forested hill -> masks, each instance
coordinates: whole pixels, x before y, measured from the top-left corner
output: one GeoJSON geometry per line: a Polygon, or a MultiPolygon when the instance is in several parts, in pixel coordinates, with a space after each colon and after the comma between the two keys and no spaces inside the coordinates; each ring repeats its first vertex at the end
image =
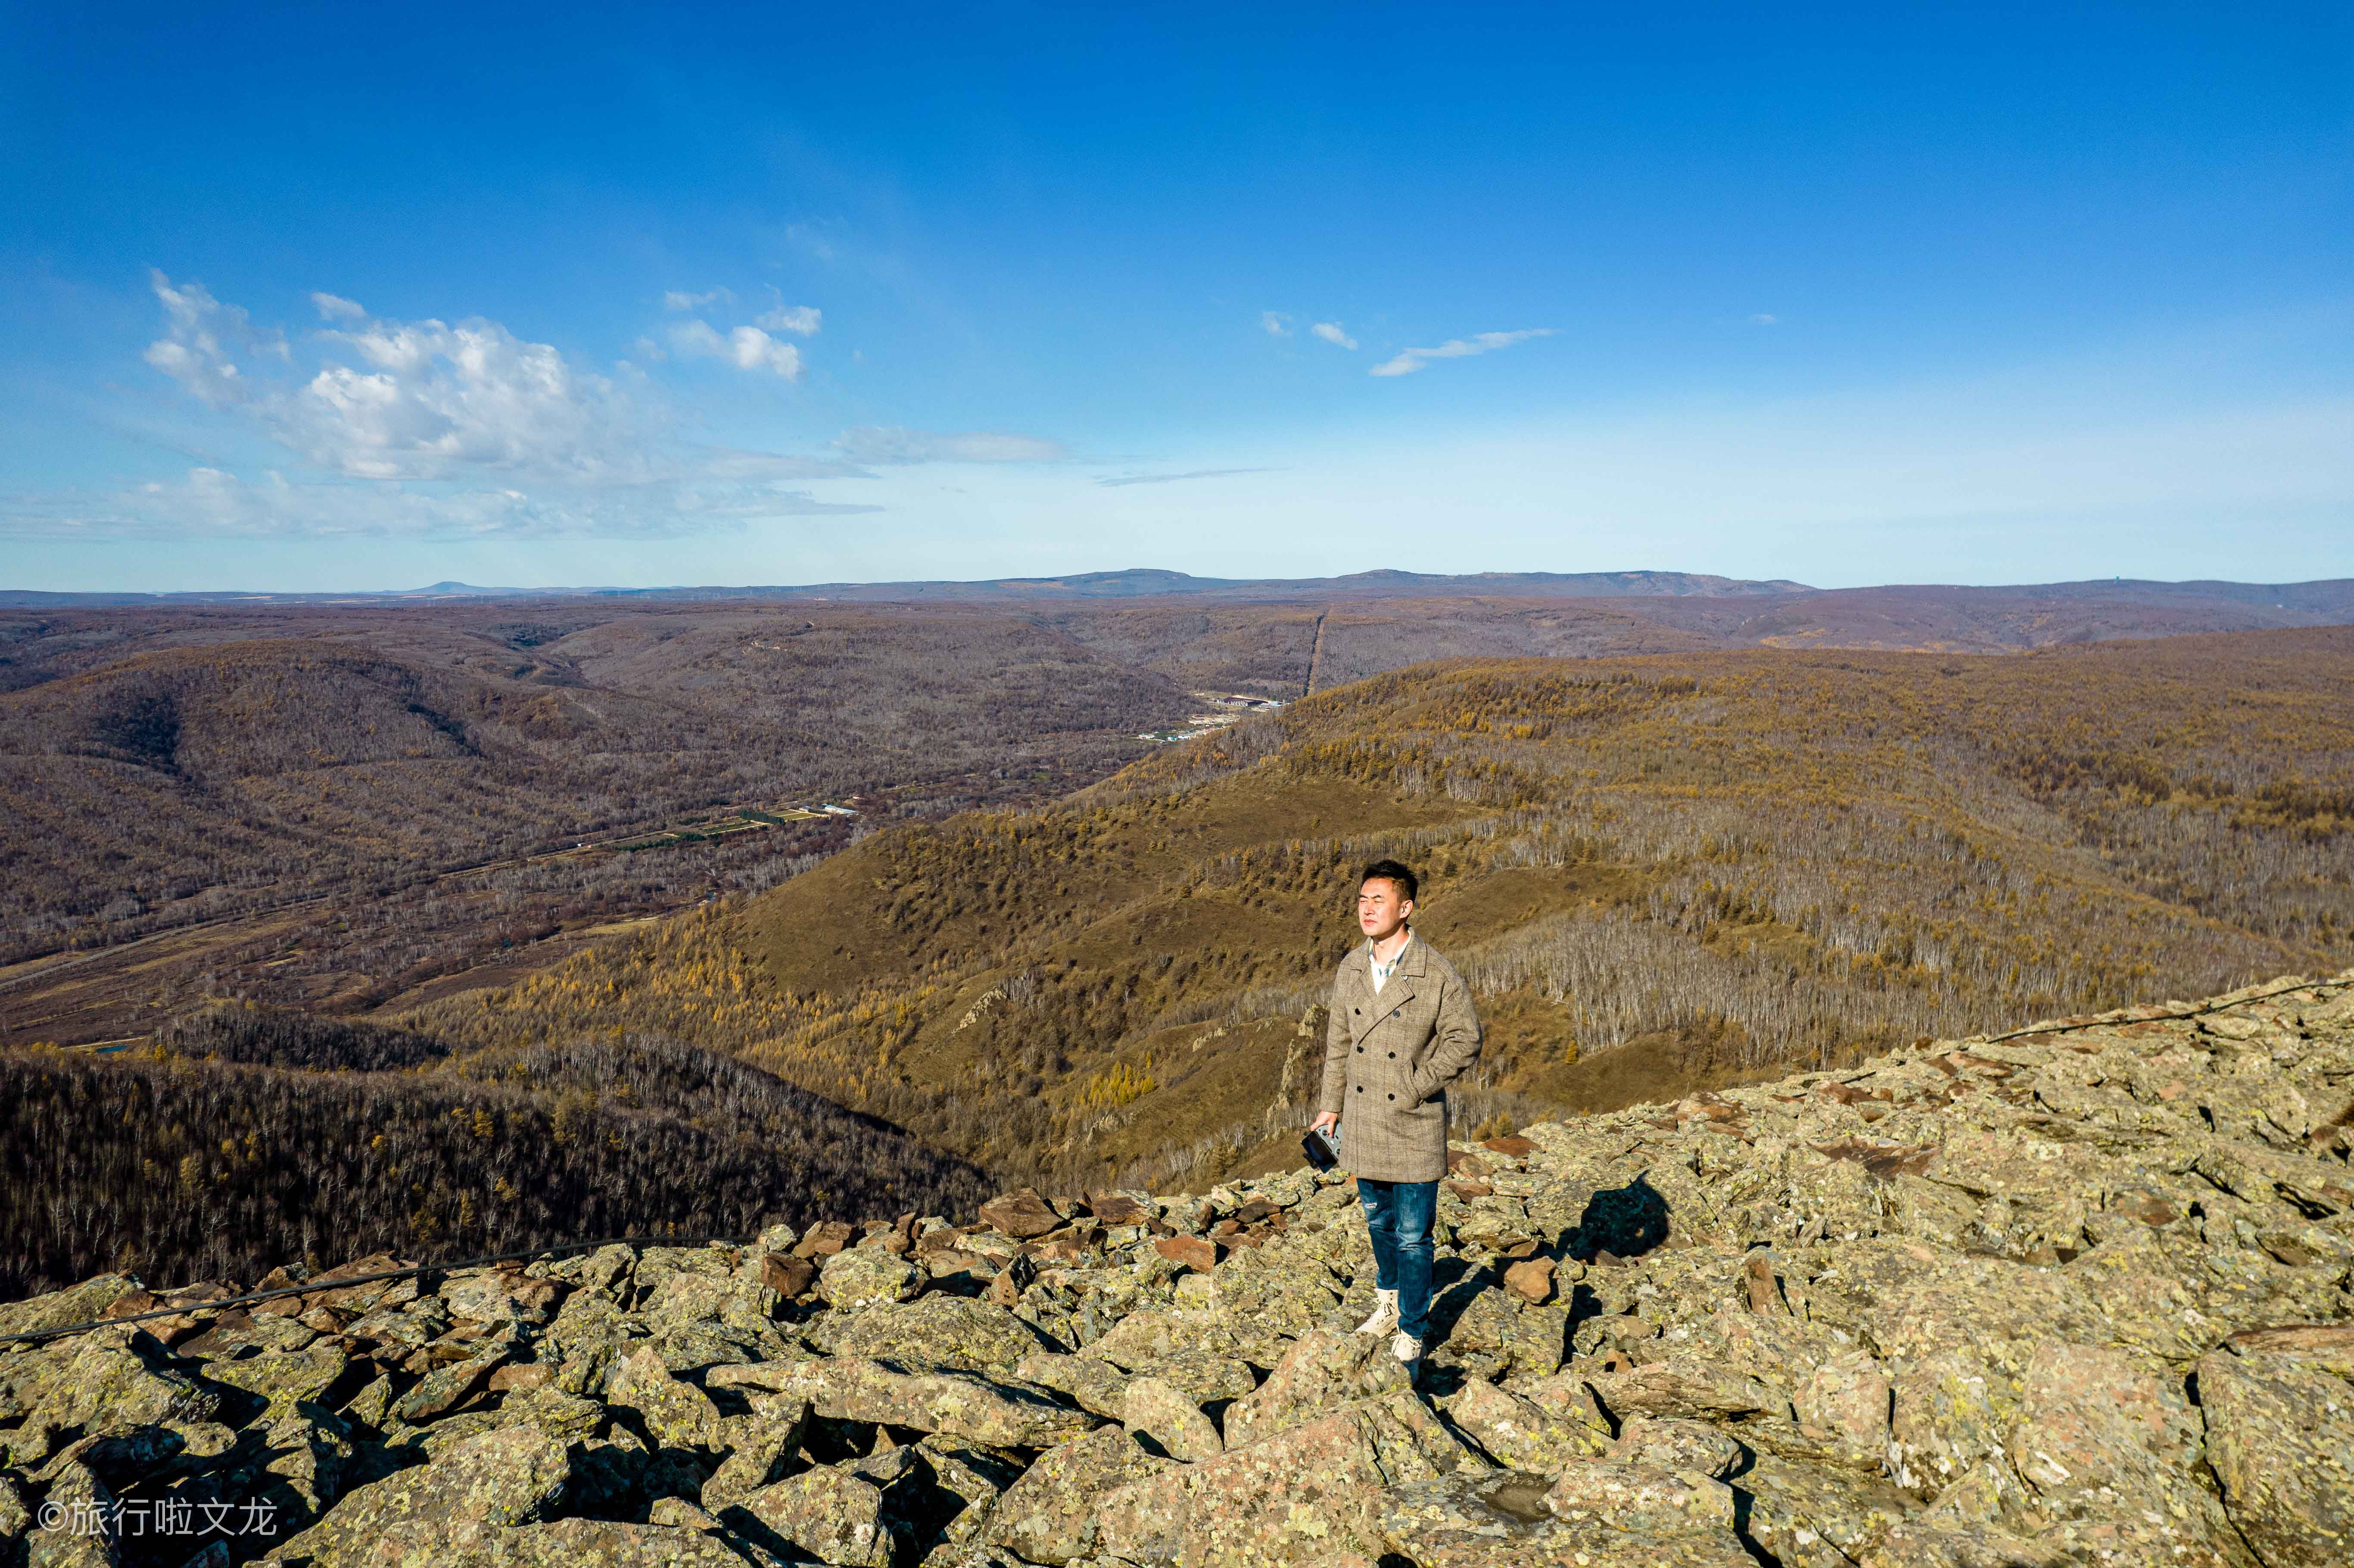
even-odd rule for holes
{"type": "Polygon", "coordinates": [[[1161,1186],[1247,1166],[1307,1114],[1325,978],[1352,937],[1348,902],[1364,860],[1394,853],[1426,874],[1420,927],[1470,979],[1490,1028],[1486,1061],[1457,1111],[1475,1125],[1758,1077],[2019,1018],[2111,1006],[2159,986],[2183,995],[2354,961],[2354,629],[2078,645],[2017,657],[1753,652],[1571,661],[1453,662],[1378,675],[1155,756],[1057,805],[891,828],[761,897],[669,924],[517,985],[419,1009],[411,1025],[471,1045],[523,1043],[613,1022],[732,1053],[1010,1174],[1076,1174],[1161,1186]]]}
{"type": "Polygon", "coordinates": [[[559,1044],[463,1054],[428,1035],[220,1006],[161,1029],[151,1047],[110,1057],[39,1049],[0,1051],[0,1300],[115,1267],[164,1281],[203,1277],[251,1281],[275,1265],[390,1252],[434,1261],[617,1234],[751,1235],[769,1224],[914,1210],[961,1213],[986,1194],[975,1168],[725,1054],[617,1031],[583,1031],[559,1044]]]}

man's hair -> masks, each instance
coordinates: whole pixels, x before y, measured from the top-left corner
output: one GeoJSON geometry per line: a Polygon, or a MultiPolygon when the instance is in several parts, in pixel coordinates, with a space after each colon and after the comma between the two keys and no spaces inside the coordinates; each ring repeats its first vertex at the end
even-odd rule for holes
{"type": "Polygon", "coordinates": [[[1393,883],[1402,902],[1411,903],[1416,901],[1418,893],[1418,880],[1413,871],[1397,860],[1384,858],[1373,862],[1365,866],[1360,877],[1360,885],[1371,880],[1384,879],[1393,883]]]}

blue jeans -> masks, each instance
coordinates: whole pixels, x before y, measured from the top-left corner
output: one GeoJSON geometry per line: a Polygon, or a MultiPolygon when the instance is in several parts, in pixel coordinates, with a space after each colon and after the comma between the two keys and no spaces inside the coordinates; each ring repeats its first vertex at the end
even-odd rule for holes
{"type": "Polygon", "coordinates": [[[1426,1338],[1430,1300],[1434,1254],[1433,1234],[1438,1181],[1383,1181],[1359,1177],[1358,1191],[1367,1221],[1380,1288],[1398,1291],[1399,1330],[1419,1341],[1426,1338]]]}

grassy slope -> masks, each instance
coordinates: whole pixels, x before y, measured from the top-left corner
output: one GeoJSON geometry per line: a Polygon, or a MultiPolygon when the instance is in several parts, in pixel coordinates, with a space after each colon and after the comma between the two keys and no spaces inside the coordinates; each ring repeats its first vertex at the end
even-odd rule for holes
{"type": "Polygon", "coordinates": [[[483,1043],[536,1038],[593,1022],[631,1023],[726,1049],[1007,1172],[1172,1181],[1232,1167],[1297,1118],[1310,1089],[1318,991],[1343,948],[1355,868],[1374,853],[1404,853],[1427,874],[1424,930],[1466,969],[1489,1014],[1491,1046],[1468,1116],[1522,1110],[1517,1099],[1590,1107],[1854,1055],[1901,1040],[2111,1003],[2158,987],[2195,994],[2287,969],[2343,967],[2354,940],[2347,847],[2354,832],[2354,630],[2327,630],[2099,645],[2015,658],[1755,652],[1580,662],[1461,662],[1379,676],[1297,705],[1280,717],[1163,752],[1059,806],[886,831],[739,910],[698,917],[517,987],[423,1010],[419,1025],[483,1043]]]}

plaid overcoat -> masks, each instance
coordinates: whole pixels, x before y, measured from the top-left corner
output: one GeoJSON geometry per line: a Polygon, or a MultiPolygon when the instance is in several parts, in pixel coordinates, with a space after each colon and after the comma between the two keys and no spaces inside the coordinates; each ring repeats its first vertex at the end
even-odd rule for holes
{"type": "Polygon", "coordinates": [[[1341,1163],[1358,1177],[1397,1181],[1437,1181],[1446,1174],[1447,1111],[1445,1090],[1478,1058],[1482,1033],[1467,987],[1451,964],[1416,936],[1378,994],[1372,984],[1366,947],[1361,943],[1340,963],[1332,991],[1319,1108],[1341,1117],[1341,1163]]]}

